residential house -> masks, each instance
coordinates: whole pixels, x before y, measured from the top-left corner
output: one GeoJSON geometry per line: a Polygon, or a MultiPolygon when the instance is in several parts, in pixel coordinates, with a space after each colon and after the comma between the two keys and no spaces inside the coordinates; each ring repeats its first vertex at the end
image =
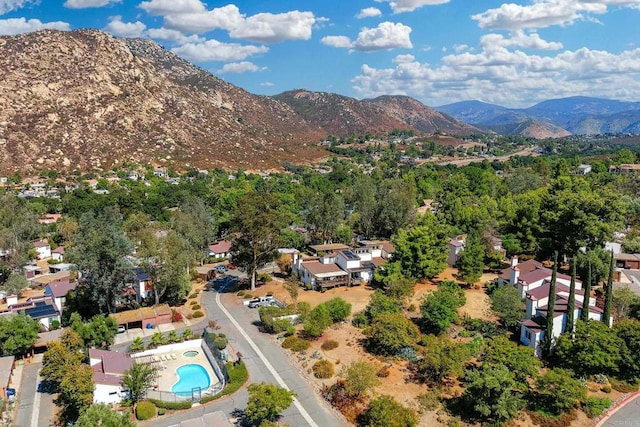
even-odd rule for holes
{"type": "Polygon", "coordinates": [[[51,251],[51,255],[52,259],[59,262],[63,261],[65,252],[65,247],[63,246],[59,246],[51,251]]]}
{"type": "Polygon", "coordinates": [[[70,273],[73,269],[77,267],[77,265],[72,263],[59,263],[57,264],[50,264],[48,268],[49,272],[49,273],[54,274],[61,273],[65,272],[70,273]]]}
{"type": "Polygon", "coordinates": [[[592,166],[588,164],[580,164],[577,169],[577,173],[581,175],[585,175],[589,174],[592,170],[592,166]]]}
{"type": "Polygon", "coordinates": [[[45,225],[54,224],[58,222],[61,218],[63,214],[46,214],[43,218],[39,219],[38,222],[45,225]]]}
{"type": "MultiPolygon", "coordinates": [[[[546,267],[541,263],[532,259],[521,263],[518,262],[518,257],[513,257],[511,261],[511,267],[503,270],[498,279],[498,284],[501,286],[505,284],[510,284],[516,286],[521,298],[526,298],[526,293],[539,287],[551,279],[552,270],[546,267]]],[[[567,275],[558,272],[557,277],[557,283],[569,286],[571,278],[567,275]]],[[[578,287],[581,288],[581,282],[578,281],[579,285],[578,287]]]]}
{"type": "Polygon", "coordinates": [[[614,255],[614,260],[616,268],[637,270],[640,269],[640,254],[635,254],[619,253],[614,255]]]}
{"type": "Polygon", "coordinates": [[[319,256],[323,255],[327,253],[335,253],[342,250],[347,250],[351,248],[345,244],[337,243],[331,243],[329,244],[310,245],[309,247],[312,251],[315,256],[319,256]]]}
{"type": "Polygon", "coordinates": [[[8,309],[1,314],[6,315],[16,313],[23,312],[33,319],[39,322],[42,330],[49,330],[53,321],[57,321],[60,322],[60,314],[51,297],[45,297],[30,298],[22,303],[18,302],[17,295],[10,295],[6,298],[8,309]]]}
{"type": "Polygon", "coordinates": [[[335,262],[322,262],[328,258],[321,258],[312,260],[304,261],[300,264],[297,271],[300,279],[305,285],[309,285],[316,290],[325,290],[330,288],[349,285],[349,274],[338,266],[335,262]]]}
{"type": "Polygon", "coordinates": [[[61,280],[52,282],[46,285],[44,291],[44,295],[51,298],[58,309],[59,313],[63,313],[64,306],[68,292],[75,289],[77,285],[77,282],[71,282],[67,279],[68,280],[61,280]]]}
{"type": "Polygon", "coordinates": [[[133,267],[134,279],[134,283],[129,284],[129,288],[125,289],[124,296],[134,296],[137,302],[139,303],[144,300],[149,296],[153,289],[153,285],[150,279],[149,274],[140,267],[133,267]]]}
{"type": "MultiPolygon", "coordinates": [[[[520,342],[535,349],[535,355],[541,356],[541,343],[545,336],[547,323],[550,282],[546,280],[545,284],[526,293],[526,315],[521,325],[520,342]]],[[[552,338],[556,339],[566,331],[567,322],[569,287],[556,282],[556,289],[552,338]]],[[[582,308],[585,294],[576,281],[576,289],[573,319],[579,319],[582,314],[582,308]]],[[[596,299],[589,295],[589,311],[588,318],[597,321],[603,321],[603,310],[596,306],[596,299]]],[[[610,318],[609,323],[610,327],[614,319],[610,318]]]]}
{"type": "Polygon", "coordinates": [[[640,173],[640,164],[620,164],[619,166],[615,166],[615,165],[610,166],[610,172],[614,172],[627,175],[632,175],[640,173]]]}
{"type": "Polygon", "coordinates": [[[449,240],[449,251],[448,255],[447,262],[449,266],[455,266],[460,254],[464,249],[466,241],[466,235],[459,235],[449,240]]]}
{"type": "Polygon", "coordinates": [[[209,245],[209,257],[218,258],[231,258],[231,250],[232,244],[230,241],[224,240],[219,240],[213,244],[209,245]]]}
{"type": "Polygon", "coordinates": [[[47,241],[43,240],[38,240],[33,242],[34,248],[36,251],[38,255],[37,254],[37,259],[46,259],[51,257],[51,247],[47,241]]]}
{"type": "Polygon", "coordinates": [[[134,362],[127,353],[121,353],[113,351],[96,349],[92,348],[89,352],[90,365],[93,371],[93,379],[95,386],[93,401],[96,404],[100,403],[109,404],[119,403],[124,398],[128,397],[128,392],[124,387],[122,380],[126,371],[132,367],[134,362]]]}

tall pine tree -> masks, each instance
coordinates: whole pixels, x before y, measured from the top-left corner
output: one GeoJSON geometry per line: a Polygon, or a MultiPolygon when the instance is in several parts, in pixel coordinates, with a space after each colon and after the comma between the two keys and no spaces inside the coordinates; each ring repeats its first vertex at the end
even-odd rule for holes
{"type": "Polygon", "coordinates": [[[589,311],[589,304],[591,289],[591,264],[589,260],[588,262],[587,271],[587,275],[586,280],[584,286],[584,296],[581,314],[581,320],[588,321],[589,311]]]}
{"type": "Polygon", "coordinates": [[[614,261],[613,250],[611,253],[608,279],[605,291],[605,297],[603,315],[603,321],[607,326],[611,326],[610,321],[613,296],[613,285],[614,265],[614,261]]]}
{"type": "Polygon", "coordinates": [[[571,262],[571,276],[569,296],[568,302],[567,311],[566,332],[573,333],[574,326],[575,298],[576,274],[576,260],[574,256],[571,262]]]}
{"type": "Polygon", "coordinates": [[[549,288],[545,335],[544,334],[543,346],[543,350],[545,357],[548,357],[551,353],[553,345],[553,332],[555,308],[556,292],[556,284],[558,257],[556,252],[554,252],[554,261],[551,280],[549,288]]]}

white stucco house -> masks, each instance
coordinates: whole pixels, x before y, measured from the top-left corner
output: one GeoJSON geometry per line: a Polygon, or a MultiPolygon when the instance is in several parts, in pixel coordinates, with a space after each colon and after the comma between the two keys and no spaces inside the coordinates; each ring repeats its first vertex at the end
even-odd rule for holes
{"type": "Polygon", "coordinates": [[[112,404],[121,402],[123,398],[128,397],[128,392],[123,386],[122,379],[126,371],[130,369],[133,365],[133,361],[128,354],[113,351],[96,349],[92,348],[89,352],[90,365],[93,371],[93,380],[95,384],[94,397],[94,403],[112,404]]]}

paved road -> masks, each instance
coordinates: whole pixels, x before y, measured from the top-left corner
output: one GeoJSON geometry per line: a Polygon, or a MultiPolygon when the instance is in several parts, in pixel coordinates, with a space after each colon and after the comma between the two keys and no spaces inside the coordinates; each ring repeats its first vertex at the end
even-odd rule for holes
{"type": "MultiPolygon", "coordinates": [[[[240,306],[235,303],[236,297],[234,293],[221,293],[221,300],[225,307],[268,361],[278,375],[290,389],[297,394],[297,400],[317,426],[343,426],[347,425],[316,395],[311,387],[289,363],[282,348],[273,342],[270,337],[260,333],[256,325],[258,321],[257,311],[240,306]]],[[[277,380],[242,334],[215,303],[216,291],[208,291],[203,294],[202,303],[206,309],[210,319],[215,320],[229,339],[230,345],[240,352],[250,374],[249,383],[264,382],[278,384],[277,380]]],[[[153,426],[164,427],[172,426],[181,421],[200,416],[205,413],[223,411],[230,416],[234,411],[246,408],[248,393],[243,389],[231,397],[169,417],[154,420],[153,426]]],[[[307,421],[294,404],[282,414],[283,422],[293,427],[314,425],[307,421]]],[[[230,285],[235,279],[228,277],[222,279],[220,284],[224,287],[230,285]]]]}
{"type": "Polygon", "coordinates": [[[492,163],[494,160],[501,161],[505,161],[514,156],[526,156],[530,155],[537,156],[537,153],[534,152],[534,147],[529,147],[527,148],[512,154],[496,157],[480,157],[464,158],[456,160],[452,160],[439,162],[433,162],[440,165],[451,165],[464,166],[473,163],[483,162],[485,159],[492,163]]]}
{"type": "Polygon", "coordinates": [[[608,419],[602,424],[602,427],[636,427],[640,426],[640,397],[639,395],[620,408],[608,419]]]}
{"type": "Polygon", "coordinates": [[[42,389],[42,382],[38,374],[42,366],[41,362],[33,362],[23,366],[21,383],[18,398],[18,411],[15,425],[18,427],[41,427],[53,425],[55,410],[55,406],[53,402],[53,396],[42,389]]]}

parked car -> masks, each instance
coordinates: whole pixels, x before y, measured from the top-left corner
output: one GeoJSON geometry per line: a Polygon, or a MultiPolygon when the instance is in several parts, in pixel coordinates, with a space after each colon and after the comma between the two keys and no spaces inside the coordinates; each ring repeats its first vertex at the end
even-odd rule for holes
{"type": "Polygon", "coordinates": [[[270,306],[276,304],[276,299],[272,296],[264,296],[266,297],[261,297],[255,298],[250,300],[248,306],[250,308],[257,308],[263,306],[270,306]]]}
{"type": "Polygon", "coordinates": [[[235,270],[237,267],[234,265],[230,263],[228,264],[227,265],[228,269],[235,270]]]}
{"type": "Polygon", "coordinates": [[[221,274],[225,273],[227,271],[227,267],[224,265],[217,265],[216,267],[216,271],[221,274]]]}
{"type": "Polygon", "coordinates": [[[126,329],[124,325],[119,325],[117,331],[118,334],[126,332],[126,329]]]}

